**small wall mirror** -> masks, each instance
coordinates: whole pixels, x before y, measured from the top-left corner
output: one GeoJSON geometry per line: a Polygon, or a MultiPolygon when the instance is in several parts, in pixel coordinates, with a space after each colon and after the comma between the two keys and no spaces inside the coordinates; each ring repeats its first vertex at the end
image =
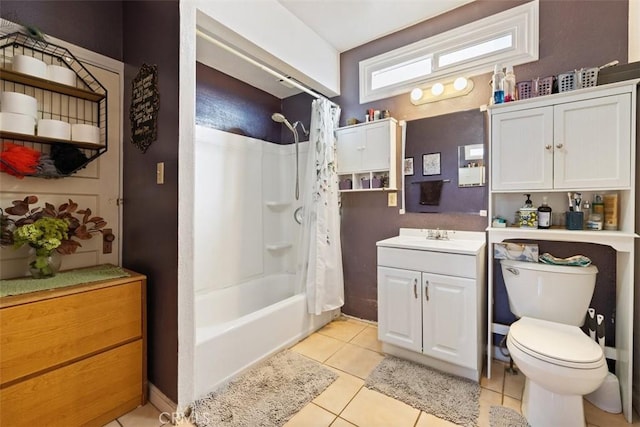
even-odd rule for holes
{"type": "Polygon", "coordinates": [[[484,144],[471,144],[458,147],[458,187],[464,187],[485,186],[484,144]]]}

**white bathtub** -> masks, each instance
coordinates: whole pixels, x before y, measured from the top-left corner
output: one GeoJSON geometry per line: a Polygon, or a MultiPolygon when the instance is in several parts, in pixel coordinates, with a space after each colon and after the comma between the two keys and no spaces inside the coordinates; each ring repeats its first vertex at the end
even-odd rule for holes
{"type": "Polygon", "coordinates": [[[217,388],[254,364],[266,358],[281,349],[285,348],[323,326],[331,320],[335,313],[324,313],[320,316],[308,315],[305,294],[295,292],[295,276],[290,274],[280,274],[262,278],[231,287],[215,291],[196,297],[195,307],[196,315],[195,382],[195,397],[200,398],[217,388]]]}

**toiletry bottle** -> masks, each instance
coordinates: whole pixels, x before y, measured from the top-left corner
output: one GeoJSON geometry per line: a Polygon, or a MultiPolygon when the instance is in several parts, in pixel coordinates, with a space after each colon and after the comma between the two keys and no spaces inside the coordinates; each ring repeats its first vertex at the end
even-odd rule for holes
{"type": "Polygon", "coordinates": [[[505,76],[503,80],[504,102],[510,102],[515,100],[516,94],[516,78],[512,66],[507,66],[505,76]]]}
{"type": "Polygon", "coordinates": [[[543,197],[542,205],[537,209],[538,215],[538,229],[549,229],[551,225],[551,218],[552,208],[548,206],[547,197],[543,197]]]}
{"type": "Polygon", "coordinates": [[[618,230],[618,193],[613,193],[611,194],[606,194],[603,196],[604,210],[604,230],[618,230]]]}
{"type": "Polygon", "coordinates": [[[590,219],[591,215],[591,205],[589,201],[585,199],[582,204],[582,210],[584,213],[584,221],[586,225],[590,219]]]}
{"type": "Polygon", "coordinates": [[[494,72],[492,80],[492,84],[494,104],[500,104],[504,102],[504,95],[503,80],[505,75],[500,66],[496,64],[494,68],[494,72]]]}
{"type": "Polygon", "coordinates": [[[601,195],[595,195],[593,201],[591,205],[591,214],[587,223],[587,229],[592,230],[602,230],[603,226],[604,216],[604,203],[601,195]]]}

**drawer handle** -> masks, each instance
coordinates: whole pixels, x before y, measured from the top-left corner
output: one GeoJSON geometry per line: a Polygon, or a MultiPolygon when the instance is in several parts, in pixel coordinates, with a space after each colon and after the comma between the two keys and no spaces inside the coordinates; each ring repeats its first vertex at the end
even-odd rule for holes
{"type": "Polygon", "coordinates": [[[429,301],[429,280],[425,281],[425,295],[426,301],[429,301]]]}
{"type": "Polygon", "coordinates": [[[417,299],[418,299],[417,288],[417,279],[414,279],[414,286],[413,284],[414,292],[414,298],[417,299]]]}
{"type": "Polygon", "coordinates": [[[517,268],[510,267],[508,267],[505,269],[514,275],[518,276],[519,274],[519,270],[515,269],[517,268]]]}

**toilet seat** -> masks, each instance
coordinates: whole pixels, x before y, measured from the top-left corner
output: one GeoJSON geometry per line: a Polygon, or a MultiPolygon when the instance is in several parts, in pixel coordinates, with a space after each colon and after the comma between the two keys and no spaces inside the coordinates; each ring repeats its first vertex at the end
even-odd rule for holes
{"type": "Polygon", "coordinates": [[[578,369],[597,369],[606,363],[602,349],[598,344],[581,331],[579,327],[573,326],[531,318],[523,317],[511,325],[508,336],[512,344],[523,352],[537,359],[563,367],[578,369]]]}

